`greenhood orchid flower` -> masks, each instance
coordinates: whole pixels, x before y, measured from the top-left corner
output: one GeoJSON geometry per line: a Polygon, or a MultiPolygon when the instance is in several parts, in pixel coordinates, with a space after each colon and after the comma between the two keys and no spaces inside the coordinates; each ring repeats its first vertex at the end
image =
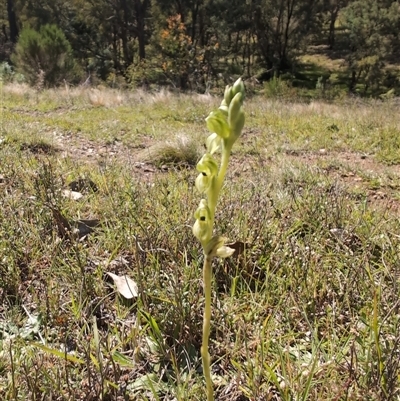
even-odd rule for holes
{"type": "Polygon", "coordinates": [[[215,132],[216,134],[222,138],[226,138],[230,135],[229,134],[230,131],[228,123],[226,119],[226,116],[223,111],[219,110],[210,113],[206,120],[207,127],[211,132],[215,132]]]}
{"type": "Polygon", "coordinates": [[[210,210],[207,205],[207,201],[204,199],[202,199],[194,215],[195,219],[196,219],[195,223],[193,227],[193,233],[196,238],[200,241],[202,245],[208,243],[209,239],[210,241],[211,215],[210,210]]]}
{"type": "Polygon", "coordinates": [[[197,190],[201,193],[205,193],[210,187],[214,178],[218,172],[218,164],[210,153],[206,153],[197,164],[197,169],[200,173],[197,178],[195,184],[197,190]]]}
{"type": "Polygon", "coordinates": [[[226,238],[219,236],[215,236],[208,242],[205,248],[205,253],[209,256],[207,257],[212,257],[216,256],[222,258],[226,258],[230,256],[234,253],[234,249],[228,247],[224,245],[226,241],[226,238]]]}
{"type": "Polygon", "coordinates": [[[222,141],[221,137],[216,134],[217,133],[212,133],[206,140],[206,145],[208,153],[213,154],[220,149],[220,148],[222,141]]]}

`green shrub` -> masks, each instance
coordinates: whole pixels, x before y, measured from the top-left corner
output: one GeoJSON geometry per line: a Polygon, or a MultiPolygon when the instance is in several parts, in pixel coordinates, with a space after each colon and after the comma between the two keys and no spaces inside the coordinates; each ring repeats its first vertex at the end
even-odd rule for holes
{"type": "Polygon", "coordinates": [[[7,62],[2,62],[4,63],[0,63],[0,80],[4,82],[11,82],[14,74],[14,72],[12,68],[7,62]]]}
{"type": "Polygon", "coordinates": [[[72,48],[62,31],[55,25],[47,25],[41,27],[38,32],[28,27],[23,29],[20,34],[12,60],[18,71],[22,73],[26,78],[28,83],[40,86],[42,83],[47,86],[54,86],[65,80],[69,81],[76,77],[76,67],[72,55],[72,48]]]}
{"type": "Polygon", "coordinates": [[[0,63],[0,82],[7,83],[14,82],[19,83],[23,83],[25,82],[25,78],[23,74],[17,73],[16,73],[11,65],[7,62],[4,62],[0,63]]]}
{"type": "Polygon", "coordinates": [[[272,79],[264,83],[264,93],[267,98],[281,98],[285,99],[294,97],[296,95],[296,91],[291,85],[291,83],[275,75],[274,75],[272,79]]]}
{"type": "Polygon", "coordinates": [[[125,75],[129,88],[134,89],[140,87],[148,88],[160,84],[167,84],[166,78],[162,68],[155,64],[160,62],[159,60],[153,59],[152,60],[150,56],[149,59],[144,59],[136,63],[131,64],[127,69],[125,75]]]}

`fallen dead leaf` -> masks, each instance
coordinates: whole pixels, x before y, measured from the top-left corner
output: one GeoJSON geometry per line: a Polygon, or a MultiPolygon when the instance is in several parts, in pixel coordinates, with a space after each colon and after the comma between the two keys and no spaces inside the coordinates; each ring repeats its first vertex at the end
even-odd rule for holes
{"type": "Polygon", "coordinates": [[[119,276],[115,274],[110,272],[106,272],[106,274],[112,278],[116,287],[118,292],[125,298],[127,299],[131,299],[138,296],[138,287],[135,281],[132,280],[132,279],[125,275],[123,276],[119,276]]]}
{"type": "Polygon", "coordinates": [[[78,200],[82,198],[83,196],[83,194],[79,192],[71,190],[66,189],[62,191],[62,195],[67,198],[74,200],[78,200]]]}

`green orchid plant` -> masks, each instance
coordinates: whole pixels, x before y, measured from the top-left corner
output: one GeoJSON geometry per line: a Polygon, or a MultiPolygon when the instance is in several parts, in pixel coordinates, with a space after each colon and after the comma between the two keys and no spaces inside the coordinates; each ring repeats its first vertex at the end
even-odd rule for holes
{"type": "Polygon", "coordinates": [[[226,258],[232,255],[234,250],[225,245],[226,238],[213,234],[215,212],[219,196],[227,170],[232,147],[241,134],[245,121],[245,117],[242,107],[245,95],[245,87],[240,77],[232,86],[226,86],[224,97],[218,110],[211,112],[206,119],[207,127],[213,133],[206,139],[206,146],[207,150],[197,165],[198,175],[195,182],[196,189],[205,197],[200,202],[194,216],[196,220],[193,227],[193,234],[201,243],[204,254],[203,276],[205,303],[203,319],[203,334],[201,352],[204,373],[207,389],[207,401],[214,400],[213,385],[211,376],[210,357],[208,350],[211,318],[212,261],[214,257],[226,258]],[[216,152],[221,152],[220,163],[215,159],[216,152]]]}

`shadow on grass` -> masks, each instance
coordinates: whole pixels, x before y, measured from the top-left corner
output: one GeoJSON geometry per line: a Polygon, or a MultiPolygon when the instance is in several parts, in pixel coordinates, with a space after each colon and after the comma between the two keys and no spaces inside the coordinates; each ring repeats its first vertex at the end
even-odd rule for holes
{"type": "Polygon", "coordinates": [[[337,86],[345,90],[348,86],[348,74],[347,70],[341,71],[333,70],[322,65],[312,62],[304,62],[299,64],[298,70],[295,75],[292,83],[294,87],[306,89],[313,90],[317,89],[319,83],[324,85],[328,84],[337,86]]]}

